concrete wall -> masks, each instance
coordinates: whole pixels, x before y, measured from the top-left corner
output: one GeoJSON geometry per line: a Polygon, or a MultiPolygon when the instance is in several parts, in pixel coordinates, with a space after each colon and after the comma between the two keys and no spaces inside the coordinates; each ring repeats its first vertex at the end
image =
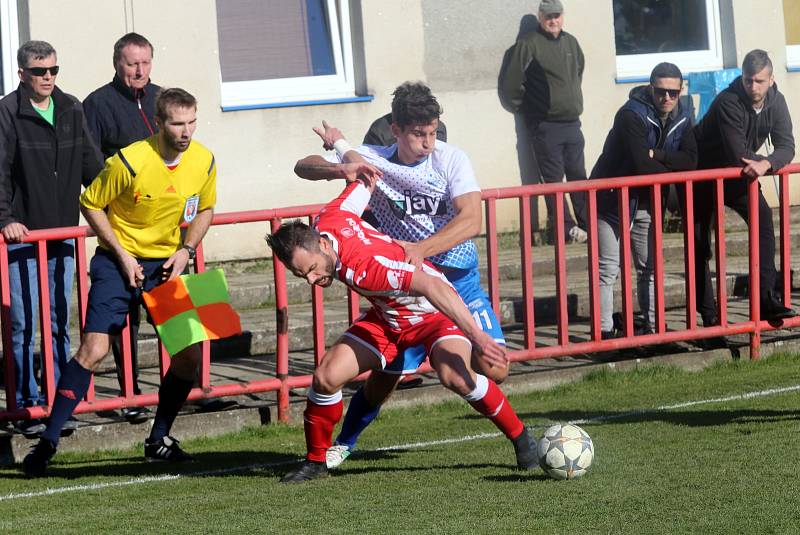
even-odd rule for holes
{"type": "MultiPolygon", "coordinates": [[[[213,0],[77,0],[57,4],[44,0],[28,0],[31,38],[48,40],[59,50],[59,87],[81,98],[112,78],[111,52],[114,41],[125,32],[134,30],[147,36],[156,46],[152,79],[161,85],[185,87],[199,98],[199,126],[195,137],[214,151],[218,161],[218,212],[269,208],[326,201],[339,190],[339,183],[310,184],[295,177],[291,169],[298,158],[322,150],[310,127],[326,119],[341,128],[353,142],[360,140],[371,121],[389,110],[392,89],[404,80],[419,79],[428,82],[444,106],[450,141],[468,151],[483,187],[517,185],[520,179],[514,117],[501,108],[495,88],[503,52],[514,43],[521,26],[529,26],[536,2],[524,0],[361,0],[367,89],[375,101],[364,103],[226,112],[220,110],[220,87],[215,4],[213,0]]],[[[616,84],[612,9],[610,0],[566,0],[566,30],[577,36],[586,54],[584,126],[587,172],[595,162],[614,114],[634,84],[616,84]]],[[[800,101],[800,73],[785,73],[785,35],[782,0],[732,0],[737,62],[752,48],[765,48],[775,61],[777,82],[794,111],[800,101]]],[[[245,225],[212,229],[206,242],[207,253],[212,259],[263,256],[265,225],[245,225]]],[[[501,226],[515,229],[517,212],[513,209],[501,210],[501,226]]]]}

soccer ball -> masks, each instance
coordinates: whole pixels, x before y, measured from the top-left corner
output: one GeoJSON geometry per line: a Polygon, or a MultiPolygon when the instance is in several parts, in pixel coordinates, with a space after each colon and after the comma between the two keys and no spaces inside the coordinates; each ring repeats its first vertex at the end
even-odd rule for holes
{"type": "Polygon", "coordinates": [[[594,458],[594,446],[591,438],[582,428],[572,424],[556,424],[547,429],[538,443],[538,457],[541,468],[551,477],[558,480],[575,479],[585,474],[591,466],[594,458]]]}

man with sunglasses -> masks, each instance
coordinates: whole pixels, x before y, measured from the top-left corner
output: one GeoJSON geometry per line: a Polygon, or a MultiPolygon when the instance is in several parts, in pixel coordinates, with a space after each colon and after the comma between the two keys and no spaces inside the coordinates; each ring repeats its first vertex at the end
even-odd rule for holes
{"type": "MultiPolygon", "coordinates": [[[[649,85],[637,87],[631,90],[628,101],[617,111],[612,128],[607,137],[602,152],[591,174],[591,178],[603,178],[660,173],[695,169],[697,162],[697,146],[692,130],[692,118],[689,110],[684,108],[679,101],[683,81],[682,74],[678,67],[670,63],[660,63],[651,72],[649,85]]],[[[655,322],[653,262],[653,225],[662,223],[652,220],[650,187],[630,189],[629,199],[630,231],[632,252],[637,273],[637,295],[644,322],[640,332],[644,334],[651,333],[655,322]]],[[[619,336],[613,325],[613,302],[614,286],[620,270],[620,225],[618,196],[616,190],[605,190],[598,193],[598,226],[601,328],[603,340],[619,336]]]]}
{"type": "MultiPolygon", "coordinates": [[[[585,61],[581,47],[574,36],[563,30],[564,8],[561,0],[541,0],[538,11],[539,27],[534,31],[524,34],[515,45],[500,79],[499,94],[509,108],[522,115],[531,135],[533,150],[541,175],[541,180],[546,183],[560,183],[566,175],[567,181],[586,180],[584,157],[585,142],[579,118],[583,110],[583,100],[581,86],[585,61]]],[[[578,192],[569,194],[575,214],[575,220],[571,215],[564,196],[564,229],[569,240],[576,243],[583,243],[587,240],[585,214],[586,193],[578,192]]],[[[548,194],[546,201],[548,225],[552,233],[555,228],[555,197],[548,194]]]]}
{"type": "MultiPolygon", "coordinates": [[[[742,74],[715,98],[707,113],[695,128],[699,153],[699,168],[706,169],[729,167],[742,167],[741,179],[726,180],[724,184],[724,204],[738,213],[748,224],[748,181],[777,171],[792,161],[795,153],[791,119],[785,98],[778,90],[774,82],[772,62],[765,51],[756,49],[748,53],[743,60],[742,74]],[[773,146],[773,152],[767,156],[756,153],[769,137],[773,146]]],[[[695,237],[697,308],[705,327],[719,323],[708,263],[711,256],[710,236],[714,202],[713,185],[709,182],[695,184],[695,237]]],[[[775,242],[772,212],[759,188],[759,248],[760,314],[762,319],[775,321],[795,316],[795,311],[783,305],[776,292],[775,242]]]]}
{"type": "MultiPolygon", "coordinates": [[[[0,231],[8,246],[11,301],[12,345],[15,362],[16,403],[18,407],[29,407],[43,403],[38,390],[33,361],[38,304],[35,245],[22,242],[31,230],[74,226],[79,223],[79,197],[82,184],[87,186],[102,168],[102,157],[87,128],[81,105],[76,98],[61,91],[55,84],[59,70],[56,52],[50,44],[42,41],[27,41],[17,52],[19,88],[0,100],[0,131],[2,135],[0,146],[0,231]]],[[[74,270],[74,240],[48,242],[47,264],[50,299],[54,374],[56,383],[70,356],[69,318],[74,270]]],[[[36,435],[44,430],[44,423],[38,420],[26,420],[17,425],[25,435],[36,435]]]]}

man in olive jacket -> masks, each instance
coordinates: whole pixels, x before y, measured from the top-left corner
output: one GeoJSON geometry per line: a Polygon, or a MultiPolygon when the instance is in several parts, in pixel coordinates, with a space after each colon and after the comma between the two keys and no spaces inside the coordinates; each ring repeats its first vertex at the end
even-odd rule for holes
{"type": "MultiPolygon", "coordinates": [[[[543,181],[547,183],[561,182],[564,176],[570,181],[587,179],[584,160],[584,139],[579,118],[583,110],[581,85],[584,68],[584,55],[575,37],[563,30],[564,10],[560,0],[542,0],[539,7],[539,25],[538,30],[522,35],[512,50],[506,68],[501,76],[499,92],[507,108],[522,115],[531,134],[533,148],[543,181]]],[[[564,218],[565,230],[570,241],[586,242],[585,193],[572,193],[571,198],[577,223],[573,219],[565,202],[564,218]]],[[[549,228],[554,229],[555,208],[553,196],[546,196],[549,228]]]]}
{"type": "MultiPolygon", "coordinates": [[[[795,152],[791,118],[784,96],[779,92],[774,82],[772,62],[765,51],[756,49],[748,53],[743,60],[742,74],[714,99],[708,112],[695,128],[699,159],[698,169],[730,167],[742,167],[742,178],[724,181],[724,204],[730,207],[748,223],[748,179],[757,178],[777,171],[792,161],[795,152]],[[773,152],[767,156],[756,154],[767,138],[771,138],[773,152]]],[[[718,317],[708,264],[711,255],[710,234],[713,211],[707,209],[714,204],[713,186],[709,181],[695,185],[695,215],[697,228],[695,236],[697,308],[705,326],[718,324],[718,317]]],[[[761,319],[778,320],[796,315],[793,310],[784,306],[775,292],[777,273],[775,265],[775,241],[772,212],[759,188],[759,243],[761,319]]]]}

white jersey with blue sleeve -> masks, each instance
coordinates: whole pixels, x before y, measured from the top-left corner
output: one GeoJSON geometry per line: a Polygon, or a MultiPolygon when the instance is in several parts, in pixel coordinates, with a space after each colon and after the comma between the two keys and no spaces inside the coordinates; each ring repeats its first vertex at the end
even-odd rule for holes
{"type": "MultiPolygon", "coordinates": [[[[453,199],[467,193],[480,191],[473,168],[466,154],[461,150],[437,139],[432,155],[413,165],[405,165],[398,162],[395,157],[397,145],[387,147],[363,145],[355,149],[366,161],[383,172],[383,178],[378,181],[369,203],[370,208],[379,225],[381,231],[396,239],[411,242],[419,242],[436,233],[456,216],[453,199]]],[[[435,265],[463,269],[475,268],[478,263],[476,246],[470,239],[447,251],[428,258],[435,265]]],[[[324,156],[328,161],[338,162],[342,161],[334,152],[324,156]]]]}

